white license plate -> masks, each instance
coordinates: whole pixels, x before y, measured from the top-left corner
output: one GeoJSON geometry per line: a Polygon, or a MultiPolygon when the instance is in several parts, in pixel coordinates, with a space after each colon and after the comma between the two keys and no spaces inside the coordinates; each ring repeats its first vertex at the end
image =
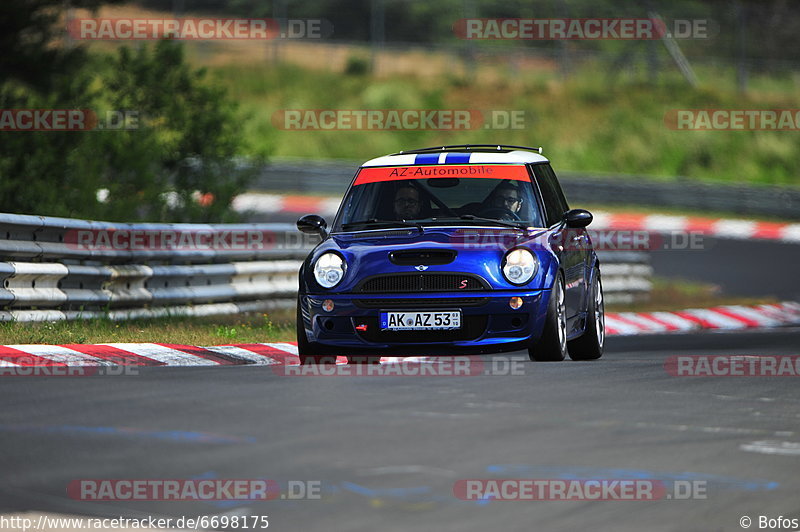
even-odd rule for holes
{"type": "Polygon", "coordinates": [[[381,330],[449,330],[461,328],[461,311],[455,311],[405,312],[398,311],[380,312],[380,326],[381,330]]]}

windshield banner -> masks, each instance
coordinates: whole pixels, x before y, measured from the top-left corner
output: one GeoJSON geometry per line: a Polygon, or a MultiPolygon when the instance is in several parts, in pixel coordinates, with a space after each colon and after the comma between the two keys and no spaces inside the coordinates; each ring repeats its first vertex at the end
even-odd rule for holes
{"type": "Polygon", "coordinates": [[[523,165],[481,165],[472,164],[468,165],[436,165],[414,166],[380,167],[367,167],[361,169],[354,183],[358,185],[386,181],[437,178],[484,178],[525,181],[530,180],[527,168],[523,165]]]}

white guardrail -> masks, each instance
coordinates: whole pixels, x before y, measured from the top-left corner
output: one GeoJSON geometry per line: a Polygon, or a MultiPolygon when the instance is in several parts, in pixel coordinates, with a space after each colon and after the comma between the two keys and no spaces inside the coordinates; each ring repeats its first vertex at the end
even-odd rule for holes
{"type": "MultiPolygon", "coordinates": [[[[315,242],[290,224],[128,224],[0,213],[0,321],[48,321],[101,317],[116,320],[170,315],[197,316],[228,314],[264,310],[293,304],[297,291],[299,266],[315,242]]],[[[604,285],[608,301],[632,301],[644,298],[650,289],[651,270],[647,252],[604,252],[601,257],[604,285]]]]}

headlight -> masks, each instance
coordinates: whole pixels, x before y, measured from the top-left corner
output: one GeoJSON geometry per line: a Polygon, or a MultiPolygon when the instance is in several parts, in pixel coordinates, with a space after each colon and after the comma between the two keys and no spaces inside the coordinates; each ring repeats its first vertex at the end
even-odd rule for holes
{"type": "Polygon", "coordinates": [[[510,283],[517,285],[521,285],[530,281],[534,276],[538,268],[538,261],[534,255],[526,249],[518,248],[508,252],[504,258],[503,263],[502,270],[505,277],[510,283]]]}
{"type": "Polygon", "coordinates": [[[342,280],[346,266],[341,256],[335,253],[328,252],[320,256],[317,260],[314,266],[314,273],[316,281],[324,288],[332,288],[342,280]]]}

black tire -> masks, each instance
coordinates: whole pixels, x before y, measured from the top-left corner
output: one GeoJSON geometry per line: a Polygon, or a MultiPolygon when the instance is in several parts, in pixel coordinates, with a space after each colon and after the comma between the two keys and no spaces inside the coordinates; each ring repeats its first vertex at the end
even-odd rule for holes
{"type": "Polygon", "coordinates": [[[300,298],[298,295],[296,319],[296,329],[298,352],[301,365],[314,364],[336,364],[336,356],[328,355],[321,355],[314,353],[310,346],[303,324],[300,298]]]}
{"type": "Polygon", "coordinates": [[[587,312],[587,322],[584,333],[580,337],[568,342],[568,350],[571,360],[595,360],[600,358],[603,354],[605,335],[604,308],[604,300],[599,268],[595,267],[587,312]]]}
{"type": "Polygon", "coordinates": [[[529,358],[533,361],[563,361],[567,356],[565,292],[563,278],[558,275],[552,289],[543,331],[539,340],[528,348],[529,358]]]}

